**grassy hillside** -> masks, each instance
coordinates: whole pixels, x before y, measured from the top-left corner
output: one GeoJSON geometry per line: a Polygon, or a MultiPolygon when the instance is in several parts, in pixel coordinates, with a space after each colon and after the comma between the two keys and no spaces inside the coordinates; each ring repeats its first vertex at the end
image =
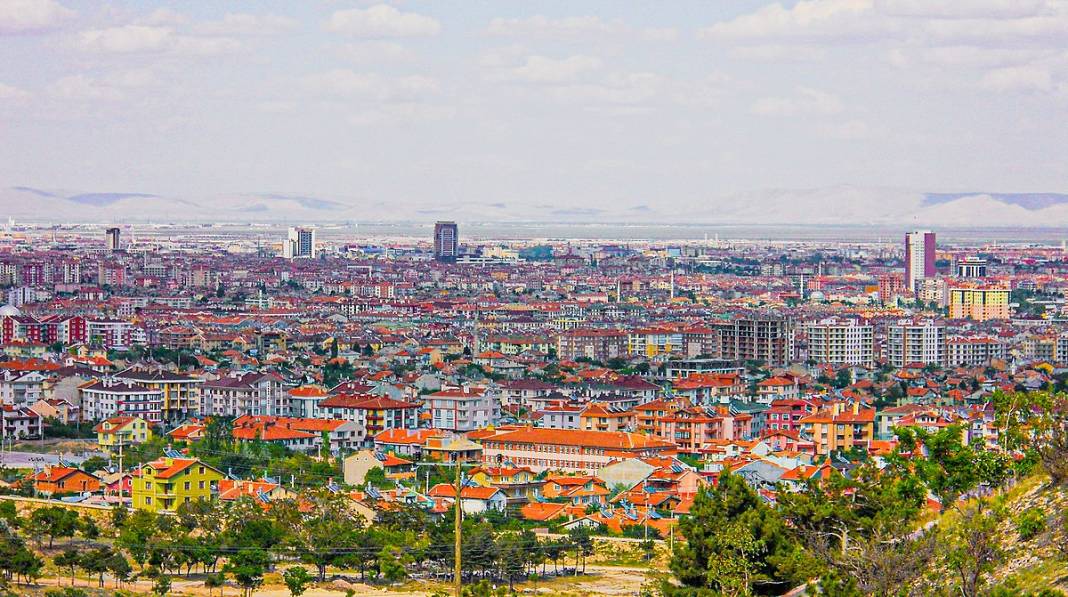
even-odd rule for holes
{"type": "MultiPolygon", "coordinates": [[[[994,534],[996,550],[992,554],[989,572],[984,574],[984,587],[980,594],[1005,595],[1058,595],[1057,590],[1068,594],[1068,531],[1065,527],[1068,520],[1068,487],[1051,487],[1048,476],[1036,475],[1027,478],[994,498],[993,505],[1001,510],[994,534]]],[[[941,516],[939,526],[947,530],[961,526],[961,514],[955,510],[941,516]]],[[[948,567],[934,571],[935,575],[960,573],[948,567]]]]}

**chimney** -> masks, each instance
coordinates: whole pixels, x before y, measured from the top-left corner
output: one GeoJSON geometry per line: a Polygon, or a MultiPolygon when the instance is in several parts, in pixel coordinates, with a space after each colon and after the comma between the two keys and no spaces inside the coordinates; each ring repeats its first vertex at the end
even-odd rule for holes
{"type": "Polygon", "coordinates": [[[853,406],[853,414],[855,415],[859,415],[859,408],[860,406],[859,401],[854,401],[853,406]]]}

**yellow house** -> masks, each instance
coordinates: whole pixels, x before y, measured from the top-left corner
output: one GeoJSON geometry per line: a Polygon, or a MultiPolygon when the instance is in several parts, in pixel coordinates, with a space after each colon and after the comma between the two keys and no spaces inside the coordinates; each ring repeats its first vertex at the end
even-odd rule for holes
{"type": "Polygon", "coordinates": [[[479,466],[469,472],[471,483],[480,487],[494,487],[504,492],[509,504],[525,503],[539,499],[542,481],[538,480],[532,470],[526,467],[504,466],[479,466]]]}
{"type": "Polygon", "coordinates": [[[101,449],[110,453],[118,453],[121,446],[129,446],[143,443],[152,438],[151,426],[147,421],[139,417],[125,416],[117,416],[104,420],[95,426],[94,430],[97,434],[98,444],[101,449]]]}
{"type": "Polygon", "coordinates": [[[142,466],[140,476],[135,476],[132,481],[132,503],[134,508],[156,512],[174,512],[180,504],[200,500],[209,500],[218,493],[219,482],[225,477],[220,471],[196,459],[189,459],[165,457],[142,466]]]}

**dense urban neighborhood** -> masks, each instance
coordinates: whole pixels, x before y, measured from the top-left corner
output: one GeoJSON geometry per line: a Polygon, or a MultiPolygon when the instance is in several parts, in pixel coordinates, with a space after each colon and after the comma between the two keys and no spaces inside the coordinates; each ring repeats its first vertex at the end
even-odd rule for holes
{"type": "Polygon", "coordinates": [[[645,570],[627,591],[667,595],[827,594],[1055,595],[1065,584],[1068,350],[1068,252],[1063,245],[940,243],[933,231],[908,232],[903,242],[729,241],[628,242],[465,239],[456,222],[439,222],[425,238],[353,239],[343,227],[304,228],[8,226],[0,239],[2,451],[0,581],[11,591],[71,595],[100,590],[189,594],[230,586],[250,594],[272,583],[298,596],[308,587],[350,582],[350,595],[389,589],[479,595],[613,574],[610,566],[645,570]],[[1016,549],[1000,545],[1012,533],[1016,549]]]}

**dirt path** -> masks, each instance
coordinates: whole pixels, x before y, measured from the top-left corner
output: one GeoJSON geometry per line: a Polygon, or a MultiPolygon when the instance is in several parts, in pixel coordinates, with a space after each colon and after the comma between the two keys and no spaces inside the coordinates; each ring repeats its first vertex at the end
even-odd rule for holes
{"type": "MultiPolygon", "coordinates": [[[[516,586],[517,592],[547,596],[560,595],[583,597],[598,595],[636,595],[647,580],[648,570],[643,568],[588,565],[586,575],[574,577],[561,577],[546,581],[524,583],[516,586]]],[[[334,581],[319,586],[311,587],[303,594],[307,597],[343,597],[349,588],[357,595],[363,597],[423,597],[432,593],[437,589],[449,589],[443,585],[435,585],[412,583],[404,586],[388,587],[334,581]]],[[[201,580],[187,580],[175,577],[172,581],[172,595],[185,596],[207,597],[208,591],[201,580]]],[[[273,577],[270,583],[255,591],[255,596],[270,597],[289,597],[289,590],[273,577]]],[[[39,579],[36,594],[43,594],[45,588],[70,586],[69,578],[50,578],[39,579]]],[[[143,580],[122,585],[123,590],[150,595],[153,582],[143,580]]],[[[237,596],[241,594],[240,589],[232,584],[225,588],[223,595],[237,596]]],[[[85,578],[79,578],[76,585],[80,588],[96,589],[95,580],[90,587],[85,578]]],[[[119,588],[109,579],[105,588],[112,590],[119,588]]],[[[221,592],[216,588],[212,595],[219,596],[221,592]]]]}

